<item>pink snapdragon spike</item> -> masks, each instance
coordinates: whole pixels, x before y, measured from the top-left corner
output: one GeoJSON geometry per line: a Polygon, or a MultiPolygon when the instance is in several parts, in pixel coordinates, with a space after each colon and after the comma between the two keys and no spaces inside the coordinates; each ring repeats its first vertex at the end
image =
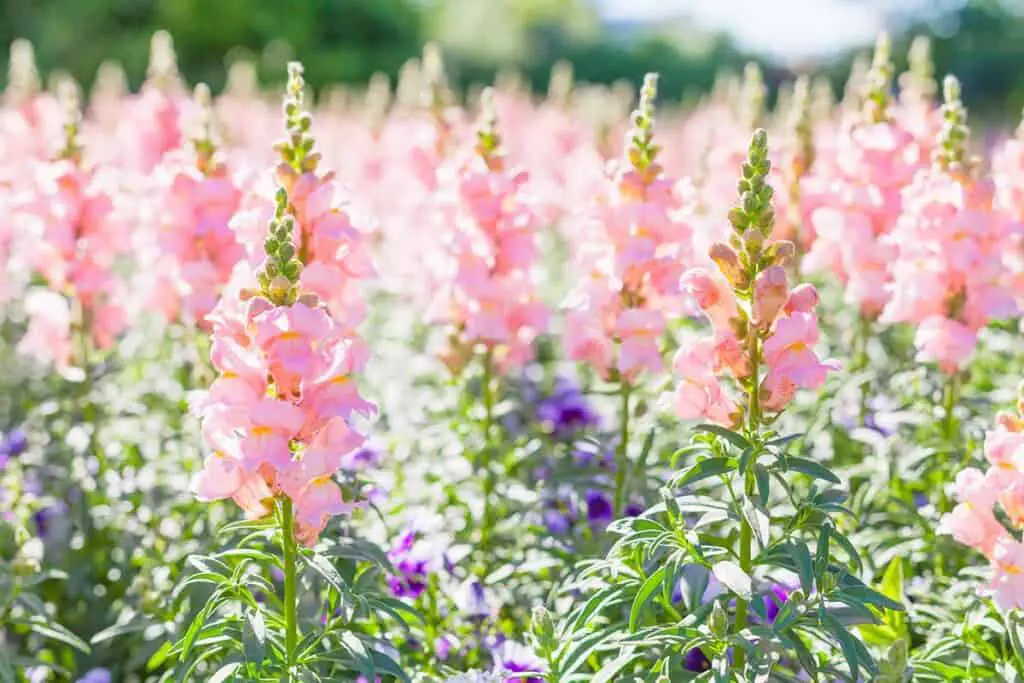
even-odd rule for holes
{"type": "Polygon", "coordinates": [[[123,147],[128,153],[124,155],[131,167],[143,172],[150,172],[160,163],[165,154],[180,147],[182,141],[181,114],[189,102],[177,68],[177,59],[170,34],[165,31],[157,31],[152,38],[147,78],[140,91],[125,103],[125,119],[118,130],[123,147]]]}
{"type": "Polygon", "coordinates": [[[548,312],[539,299],[535,264],[539,256],[537,240],[539,221],[534,209],[522,196],[526,175],[508,167],[497,125],[491,91],[485,91],[482,100],[482,116],[473,153],[460,169],[456,180],[455,223],[450,242],[450,281],[434,305],[450,328],[449,346],[443,354],[452,369],[458,369],[459,359],[478,344],[487,348],[498,368],[504,370],[522,365],[533,358],[533,341],[547,328],[548,312]]]}
{"type": "Polygon", "coordinates": [[[990,596],[999,610],[1003,612],[1024,607],[1024,546],[1019,539],[1024,528],[1024,422],[1020,412],[1024,402],[1019,399],[1016,412],[997,415],[995,428],[986,433],[984,452],[989,465],[985,472],[971,467],[959,473],[955,481],[954,492],[959,504],[941,519],[938,532],[950,535],[958,542],[983,554],[990,564],[991,581],[979,591],[986,596],[990,596]]]}
{"type": "MultiPolygon", "coordinates": [[[[331,517],[351,511],[354,502],[346,501],[334,477],[365,439],[355,426],[356,416],[372,414],[374,406],[360,397],[355,381],[366,360],[366,353],[354,330],[352,314],[336,316],[330,305],[304,286],[302,257],[342,264],[353,253],[360,253],[359,235],[333,206],[330,178],[318,175],[312,137],[308,137],[309,115],[301,110],[301,68],[290,66],[289,94],[285,106],[290,138],[279,147],[283,161],[277,177],[290,183],[277,189],[275,212],[265,244],[266,256],[254,278],[257,289],[240,289],[229,284],[223,298],[208,319],[212,329],[211,361],[220,374],[196,408],[201,415],[204,439],[211,452],[193,487],[201,500],[233,499],[251,518],[270,514],[275,498],[287,498],[294,507],[295,534],[301,542],[313,545],[331,517]]],[[[355,277],[370,272],[368,263],[346,271],[340,282],[352,297],[355,277]]],[[[253,276],[243,263],[235,269],[234,280],[253,276]]],[[[333,298],[334,308],[342,302],[333,298]]]]}
{"type": "Polygon", "coordinates": [[[753,137],[740,184],[743,201],[729,215],[734,233],[728,244],[716,243],[708,254],[718,272],[695,266],[682,276],[682,288],[711,322],[713,336],[684,338],[672,364],[678,380],[673,401],[676,414],[682,420],[701,420],[737,428],[745,418],[749,426],[759,425],[764,413],[780,413],[794,398],[799,389],[819,390],[830,372],[839,369],[835,361],[821,361],[814,349],[820,339],[815,309],[819,299],[817,293],[809,283],[790,289],[785,265],[794,257],[793,243],[773,239],[772,187],[765,182],[771,169],[767,154],[767,137],[761,129],[753,137]],[[745,409],[736,388],[747,392],[745,409]]]}
{"type": "Polygon", "coordinates": [[[169,320],[180,320],[188,324],[205,325],[205,318],[213,309],[236,264],[245,257],[245,252],[229,225],[242,200],[242,192],[238,181],[219,157],[212,135],[209,89],[201,83],[196,89],[197,135],[192,141],[193,155],[182,154],[168,162],[174,155],[167,155],[163,166],[172,172],[162,192],[155,246],[161,258],[155,276],[154,298],[169,320]]]}
{"type": "Polygon", "coordinates": [[[654,141],[654,99],[656,95],[656,76],[650,73],[645,80],[638,109],[633,115],[634,126],[627,137],[628,148],[625,160],[617,169],[605,194],[598,198],[595,212],[580,243],[578,266],[584,276],[567,301],[565,348],[570,359],[587,362],[604,378],[616,377],[628,383],[635,382],[644,371],[654,376],[664,371],[658,344],[669,316],[677,314],[682,296],[680,277],[685,267],[693,264],[692,241],[693,233],[689,220],[693,207],[683,199],[693,195],[666,174],[657,160],[660,148],[654,141]]]}
{"type": "MultiPolygon", "coordinates": [[[[129,247],[129,235],[126,224],[116,212],[114,178],[104,169],[86,164],[78,141],[79,121],[77,94],[70,84],[64,93],[68,114],[65,130],[65,144],[57,159],[34,166],[29,186],[15,198],[13,225],[20,236],[19,254],[43,280],[50,293],[68,298],[67,311],[51,296],[30,293],[31,304],[28,308],[30,337],[51,348],[47,352],[32,348],[34,356],[50,358],[62,369],[71,361],[67,352],[67,338],[72,330],[58,334],[66,319],[84,341],[78,345],[87,354],[86,346],[108,351],[126,326],[124,307],[126,294],[123,283],[115,271],[115,262],[129,247]]],[[[20,347],[27,349],[36,346],[25,341],[20,347]]]]}
{"type": "Polygon", "coordinates": [[[889,265],[895,256],[895,246],[886,237],[894,230],[902,208],[901,194],[921,165],[922,155],[912,136],[893,115],[888,93],[892,78],[888,39],[883,36],[879,40],[869,78],[863,114],[847,125],[835,143],[835,163],[818,172],[824,177],[808,176],[801,199],[812,206],[805,209],[813,229],[814,238],[803,261],[804,271],[836,275],[845,287],[845,300],[858,308],[863,318],[873,320],[879,316],[891,296],[889,265]]]}
{"type": "Polygon", "coordinates": [[[896,255],[892,268],[891,298],[881,317],[884,322],[907,322],[917,326],[916,344],[919,362],[935,362],[945,374],[954,375],[965,367],[975,348],[978,331],[992,321],[1016,316],[1018,309],[1003,262],[1013,234],[1012,225],[1005,215],[993,210],[993,192],[990,184],[974,180],[966,155],[966,115],[959,100],[959,83],[947,76],[943,111],[946,122],[931,167],[920,170],[904,195],[904,209],[896,228],[886,240],[896,255]]]}

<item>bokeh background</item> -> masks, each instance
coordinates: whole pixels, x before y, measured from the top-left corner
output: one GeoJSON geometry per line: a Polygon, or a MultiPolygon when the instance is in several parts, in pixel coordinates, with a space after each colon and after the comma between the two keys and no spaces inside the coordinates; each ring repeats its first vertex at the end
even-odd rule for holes
{"type": "Polygon", "coordinates": [[[151,34],[165,28],[174,36],[183,75],[191,82],[206,81],[216,90],[225,85],[226,63],[242,58],[254,60],[263,83],[280,83],[287,59],[300,58],[306,65],[308,82],[320,90],[336,83],[364,83],[376,70],[395,77],[404,62],[420,53],[425,41],[440,42],[454,86],[491,81],[499,72],[519,72],[530,87],[543,92],[556,61],[570,61],[579,81],[610,83],[623,78],[636,84],[646,70],[660,71],[663,97],[692,99],[709,90],[723,70],[737,70],[750,59],[762,63],[769,87],[791,79],[795,72],[827,73],[838,93],[854,59],[868,48],[879,30],[888,30],[900,61],[913,35],[931,35],[938,75],[952,71],[960,77],[973,115],[1007,123],[1017,119],[1024,103],[1024,0],[1,0],[0,42],[22,37],[32,40],[43,75],[63,68],[88,87],[103,60],[113,57],[122,63],[133,88],[144,78],[151,34]]]}

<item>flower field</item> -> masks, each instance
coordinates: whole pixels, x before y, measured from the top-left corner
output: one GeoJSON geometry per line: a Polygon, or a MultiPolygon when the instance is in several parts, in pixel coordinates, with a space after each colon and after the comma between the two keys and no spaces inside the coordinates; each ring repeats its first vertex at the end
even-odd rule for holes
{"type": "Polygon", "coordinates": [[[69,79],[41,88],[30,44],[15,42],[0,119],[0,683],[313,682],[665,683],[679,681],[1024,681],[1024,344],[1024,137],[974,130],[956,76],[935,75],[926,41],[914,42],[907,73],[896,74],[885,36],[839,100],[814,78],[784,85],[770,108],[761,72],[753,65],[692,106],[659,101],[657,74],[630,88],[578,84],[561,68],[543,99],[510,81],[458,96],[448,87],[441,53],[430,45],[397,80],[314,97],[297,62],[289,65],[284,89],[260,89],[244,63],[233,66],[223,93],[183,83],[169,35],[156,34],[144,86],[132,93],[107,70],[87,97],[69,79]]]}

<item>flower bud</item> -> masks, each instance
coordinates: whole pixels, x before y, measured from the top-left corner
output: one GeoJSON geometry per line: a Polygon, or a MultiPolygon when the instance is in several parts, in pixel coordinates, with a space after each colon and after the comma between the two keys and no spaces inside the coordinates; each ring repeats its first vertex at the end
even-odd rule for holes
{"type": "Polygon", "coordinates": [[[277,302],[282,301],[287,298],[292,286],[292,282],[287,277],[279,275],[272,279],[268,288],[267,292],[273,301],[277,302]]]}
{"type": "Polygon", "coordinates": [[[788,284],[786,272],[781,266],[772,265],[758,275],[755,282],[753,304],[754,321],[757,326],[766,330],[774,321],[779,312],[786,303],[789,297],[788,284]]]}
{"type": "Polygon", "coordinates": [[[716,601],[708,618],[707,624],[713,635],[723,640],[727,636],[729,624],[729,619],[720,601],[716,601]]]}
{"type": "Polygon", "coordinates": [[[784,240],[780,240],[772,245],[771,253],[773,254],[774,262],[779,265],[786,266],[792,262],[796,252],[795,246],[792,241],[784,240]]]}
{"type": "Polygon", "coordinates": [[[738,255],[732,248],[725,244],[720,242],[712,245],[709,251],[709,256],[715,263],[721,272],[732,285],[735,288],[744,288],[748,282],[748,278],[741,265],[738,255]]]}
{"type": "Polygon", "coordinates": [[[764,241],[764,235],[758,230],[754,228],[749,228],[743,235],[743,240],[747,251],[751,254],[757,254],[763,245],[764,241]]]}
{"type": "Polygon", "coordinates": [[[796,312],[810,313],[815,309],[820,300],[819,294],[814,286],[808,283],[803,283],[792,289],[783,310],[788,314],[796,312]]]}
{"type": "Polygon", "coordinates": [[[552,618],[548,610],[542,605],[538,605],[533,609],[531,621],[531,633],[533,637],[535,648],[538,652],[544,654],[552,652],[558,645],[555,635],[555,630],[552,618]]]}

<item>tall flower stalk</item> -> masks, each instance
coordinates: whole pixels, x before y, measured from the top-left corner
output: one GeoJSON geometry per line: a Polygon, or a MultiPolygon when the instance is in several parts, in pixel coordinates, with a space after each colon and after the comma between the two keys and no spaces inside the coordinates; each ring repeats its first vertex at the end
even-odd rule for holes
{"type": "Polygon", "coordinates": [[[665,677],[685,669],[701,673],[712,668],[721,681],[824,674],[809,648],[822,646],[842,651],[847,677],[872,676],[878,669],[864,644],[844,625],[838,605],[864,611],[868,605],[900,610],[900,605],[867,587],[856,575],[862,561],[833,518],[846,492],[833,487],[840,479],[816,460],[786,452],[793,439],[776,433],[773,426],[801,389],[819,389],[837,365],[818,358],[817,292],[807,283],[789,288],[786,266],[794,255],[793,244],[775,239],[767,135],[759,129],[751,140],[738,185],[739,201],[729,213],[732,237],[710,248],[714,269],[693,267],[682,278],[683,287],[709,319],[714,334],[683,338],[673,363],[679,380],[674,397],[675,413],[684,420],[704,419],[691,443],[677,451],[673,459],[694,458],[662,491],[662,501],[636,518],[619,519],[608,528],[618,538],[607,558],[589,567],[580,581],[566,586],[566,591],[595,590],[588,602],[568,615],[540,648],[556,681],[586,672],[588,666],[580,662],[572,643],[588,637],[588,646],[609,654],[607,663],[596,657],[595,669],[614,666],[621,675],[659,673],[665,677]],[[781,584],[786,573],[799,577],[799,586],[781,584]]]}
{"type": "Polygon", "coordinates": [[[497,483],[497,408],[499,378],[513,368],[519,368],[534,357],[533,341],[547,327],[548,312],[539,299],[535,266],[538,254],[537,232],[540,223],[532,205],[524,200],[521,191],[527,175],[512,168],[507,160],[491,90],[482,93],[481,109],[471,155],[458,170],[456,189],[455,224],[451,235],[447,287],[439,293],[436,305],[449,327],[448,341],[441,357],[456,374],[469,363],[478,368],[482,403],[481,446],[474,459],[474,468],[483,486],[483,510],[479,525],[481,550],[485,552],[492,542],[495,521],[494,490],[497,483]]]}
{"type": "MultiPolygon", "coordinates": [[[[277,174],[276,208],[263,244],[265,257],[255,276],[256,288],[225,294],[234,301],[222,301],[210,319],[213,327],[211,361],[220,374],[199,406],[204,438],[211,452],[193,487],[200,500],[234,499],[252,519],[275,518],[279,532],[284,588],[281,604],[280,680],[295,681],[301,664],[317,656],[299,647],[303,629],[300,622],[298,558],[303,555],[339,590],[345,590],[339,576],[321,559],[298,546],[313,547],[331,517],[351,511],[355,503],[346,500],[334,477],[340,469],[353,466],[355,453],[365,439],[356,429],[354,417],[374,410],[360,395],[354,380],[366,357],[345,315],[335,317],[325,301],[304,287],[305,258],[328,259],[325,244],[338,238],[333,230],[323,234],[324,226],[348,225],[339,209],[327,207],[315,214],[297,210],[296,187],[331,198],[331,176],[317,174],[319,157],[310,133],[311,117],[303,108],[302,66],[291,63],[284,108],[288,137],[276,147],[282,159],[277,174]]],[[[349,254],[357,236],[348,232],[344,249],[337,248],[337,259],[349,254]]],[[[220,593],[204,614],[207,619],[218,601],[230,597],[220,593]]],[[[190,643],[186,641],[180,654],[187,661],[190,643]]]]}
{"type": "Polygon", "coordinates": [[[630,420],[633,409],[631,400],[643,373],[657,377],[664,369],[658,342],[674,309],[682,270],[692,263],[692,229],[687,221],[693,208],[683,198],[675,180],[667,175],[658,161],[661,148],[655,141],[655,101],[657,93],[657,74],[647,74],[627,137],[625,158],[614,177],[608,196],[600,196],[594,218],[583,237],[579,267],[586,275],[568,299],[565,342],[569,358],[586,362],[614,385],[618,400],[618,435],[614,497],[614,514],[620,517],[628,496],[630,420]]]}

